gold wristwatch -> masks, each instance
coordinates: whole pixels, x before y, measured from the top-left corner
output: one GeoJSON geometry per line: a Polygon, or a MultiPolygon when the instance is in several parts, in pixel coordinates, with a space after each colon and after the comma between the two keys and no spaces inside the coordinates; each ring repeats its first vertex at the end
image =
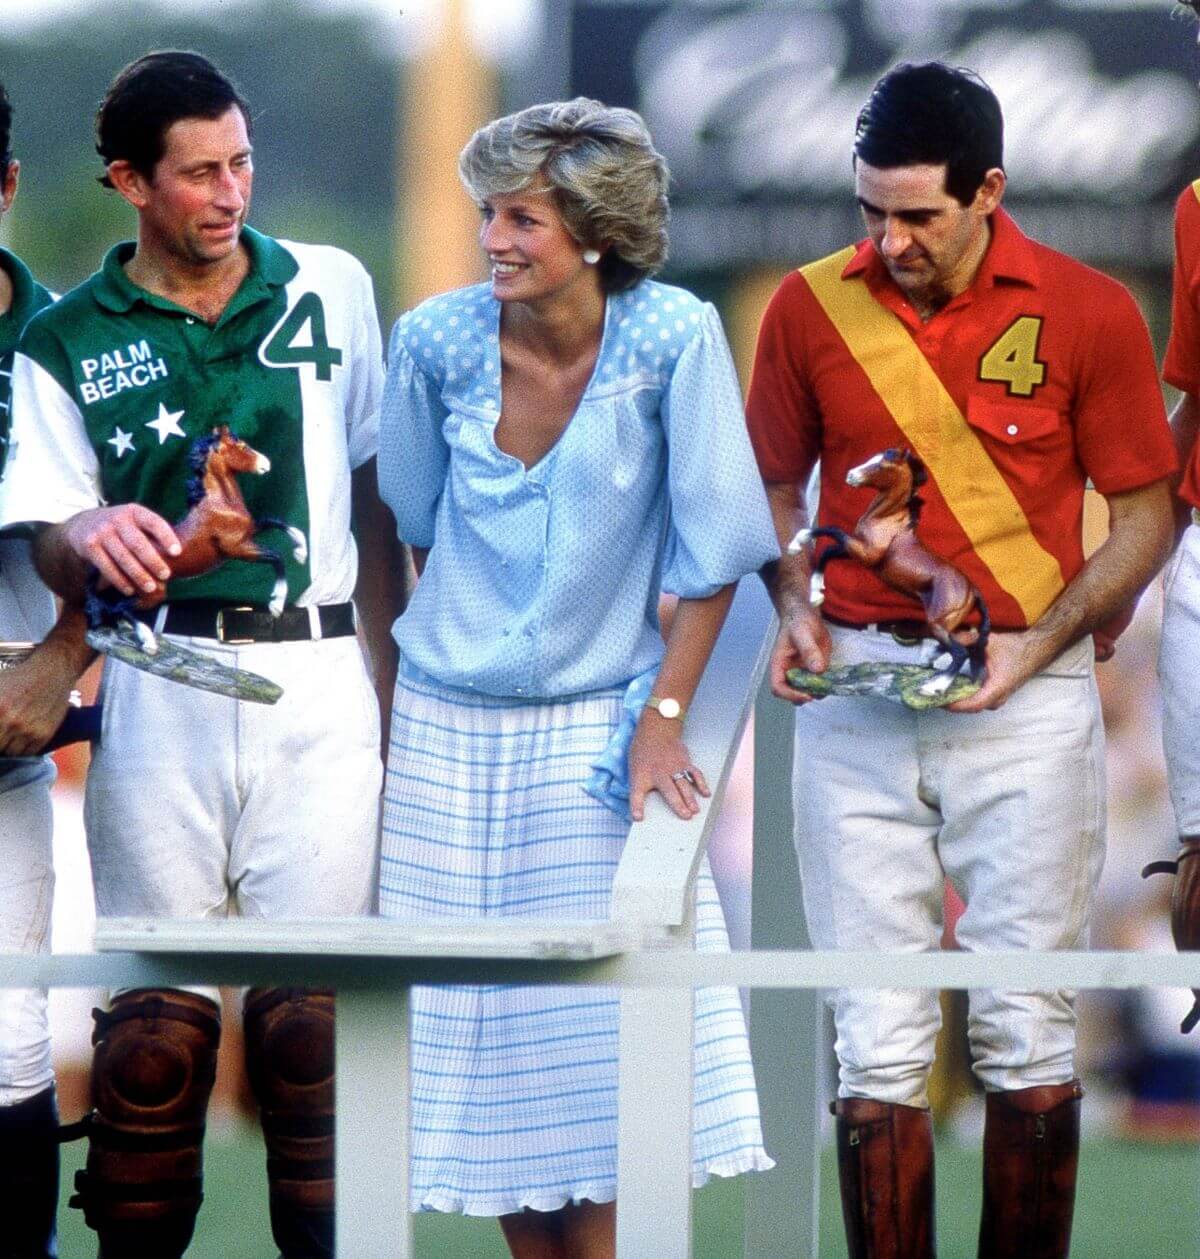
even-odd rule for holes
{"type": "Polygon", "coordinates": [[[662,697],[651,695],[646,701],[647,706],[656,709],[662,718],[682,720],[686,711],[677,699],[669,697],[662,697]]]}

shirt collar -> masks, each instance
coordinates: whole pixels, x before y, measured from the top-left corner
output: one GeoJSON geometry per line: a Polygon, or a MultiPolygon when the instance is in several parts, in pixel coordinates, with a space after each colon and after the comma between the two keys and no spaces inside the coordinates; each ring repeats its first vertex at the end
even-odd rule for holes
{"type": "MultiPolygon", "coordinates": [[[[270,295],[271,291],[288,283],[298,273],[299,267],[292,255],[275,240],[247,226],[242,229],[240,239],[247,249],[250,267],[223,317],[228,316],[270,295]]],[[[180,310],[176,304],[136,285],[128,277],[124,267],[135,251],[135,242],[126,241],[113,246],[108,252],[94,280],[93,291],[96,301],[113,313],[127,313],[139,303],[171,311],[180,310]]]]}
{"type": "MultiPolygon", "coordinates": [[[[998,208],[990,218],[992,236],[983,260],[970,287],[976,289],[991,287],[998,281],[1014,282],[1035,288],[1039,281],[1039,270],[1031,242],[1005,210],[998,208]]],[[[869,238],[858,244],[853,255],[841,273],[843,280],[862,275],[871,287],[884,286],[897,288],[869,238]]]]}

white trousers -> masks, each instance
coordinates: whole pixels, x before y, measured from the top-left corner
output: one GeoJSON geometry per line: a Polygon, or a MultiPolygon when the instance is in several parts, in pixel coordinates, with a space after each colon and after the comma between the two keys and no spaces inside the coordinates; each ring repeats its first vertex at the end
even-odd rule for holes
{"type": "MultiPolygon", "coordinates": [[[[809,930],[817,948],[907,953],[937,949],[941,935],[944,879],[948,878],[968,906],[957,926],[957,943],[968,951],[1074,948],[1085,941],[1090,906],[1103,862],[1105,797],[1103,731],[1089,639],[1075,645],[995,711],[962,715],[939,710],[917,713],[885,700],[831,697],[796,710],[795,785],[796,837],[809,930]]],[[[924,1107],[941,1015],[935,990],[842,990],[833,995],[841,1094],[924,1107]]],[[[1075,1076],[1073,992],[1025,993],[971,991],[969,1033],[975,1072],[989,1091],[1066,1082],[1075,1076]]],[[[831,627],[835,664],[881,661],[920,662],[923,648],[899,646],[889,635],[831,627]]]]}
{"type": "Polygon", "coordinates": [[[1169,789],[1180,835],[1200,835],[1200,697],[1200,527],[1194,524],[1187,529],[1164,574],[1164,608],[1159,659],[1159,675],[1163,707],[1163,739],[1169,789]]]}
{"type": "MultiPolygon", "coordinates": [[[[192,689],[108,659],[104,671],[102,736],[91,763],[84,802],[98,916],[301,918],[369,914],[375,905],[381,781],[378,706],[356,638],[342,637],[312,642],[223,646],[208,639],[180,639],[192,649],[276,681],[285,691],[275,706],[246,703],[192,689]]],[[[195,989],[214,998],[216,989],[195,989]]]]}
{"type": "MultiPolygon", "coordinates": [[[[52,859],[52,814],[50,788],[56,774],[51,761],[42,759],[0,760],[0,952],[49,952],[54,878],[52,859]]],[[[0,1106],[10,1106],[40,1093],[53,1083],[45,989],[1,989],[0,994],[0,1106]]]]}

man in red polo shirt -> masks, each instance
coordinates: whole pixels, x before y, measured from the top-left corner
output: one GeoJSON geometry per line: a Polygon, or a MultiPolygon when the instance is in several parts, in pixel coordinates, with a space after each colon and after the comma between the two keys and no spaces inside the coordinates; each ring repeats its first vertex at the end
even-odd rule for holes
{"type": "MultiPolygon", "coordinates": [[[[1200,179],[1183,190],[1176,203],[1172,329],[1163,370],[1165,380],[1183,392],[1170,418],[1182,470],[1175,500],[1177,550],[1167,570],[1159,667],[1163,704],[1163,733],[1168,782],[1180,840],[1172,902],[1172,928],[1179,948],[1200,948],[1200,746],[1195,735],[1200,714],[1200,688],[1196,681],[1196,664],[1200,650],[1200,447],[1196,441],[1200,428],[1200,179]]],[[[1184,1019],[1181,1030],[1190,1031],[1200,1020],[1200,990],[1196,990],[1194,1006],[1184,1019]]],[[[1200,0],[1179,0],[1180,4],[1195,11],[1200,0]]],[[[1159,869],[1171,869],[1171,863],[1159,863],[1159,869]]]]}
{"type": "MultiPolygon", "coordinates": [[[[993,625],[983,689],[946,709],[916,713],[882,699],[834,698],[815,703],[786,684],[786,670],[873,661],[925,662],[931,644],[916,641],[922,607],[849,560],[829,565],[824,607],[809,606],[810,555],[785,557],[766,574],[783,623],[771,666],[774,692],[796,704],[796,830],[810,931],[818,947],[913,952],[937,948],[945,877],[968,904],[956,932],[964,949],[1061,949],[1082,945],[1104,850],[1103,738],[1089,636],[1135,599],[1166,557],[1171,529],[1167,479],[1175,463],[1146,329],[1129,294],[1113,281],[1026,238],[1003,210],[1002,116],[995,96],[975,75],[933,63],[900,66],[880,80],[859,117],[854,148],[856,193],[869,239],[789,275],[773,298],[762,323],[748,407],[750,428],[782,544],[807,522],[805,483],[821,462],[819,525],[852,529],[874,492],[845,485],[846,471],[887,447],[911,447],[930,472],[917,533],[928,547],[962,569],[987,600],[993,625]],[[1081,541],[1084,489],[1089,478],[1109,504],[1109,539],[1085,562],[1081,541]]],[[[1072,993],[971,992],[969,1027],[974,1069],[987,1091],[981,1257],[1067,1255],[1073,1207],[1081,1088],[1075,1076],[1072,993]]],[[[926,1091],[940,1015],[935,991],[839,991],[834,999],[840,1078],[837,1125],[844,1214],[851,1257],[933,1255],[932,1139],[926,1091]]]]}

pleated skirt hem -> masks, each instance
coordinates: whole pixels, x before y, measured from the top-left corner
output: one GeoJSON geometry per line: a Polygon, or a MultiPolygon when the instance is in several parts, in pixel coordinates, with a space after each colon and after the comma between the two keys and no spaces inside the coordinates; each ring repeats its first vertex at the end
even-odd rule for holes
{"type": "MultiPolygon", "coordinates": [[[[617,1194],[616,1182],[606,1181],[554,1193],[528,1194],[508,1198],[463,1196],[445,1192],[431,1191],[413,1211],[450,1213],[473,1217],[494,1217],[529,1210],[541,1212],[551,1212],[585,1201],[601,1204],[615,1201],[617,1194]]],[[[750,1172],[769,1171],[776,1164],[761,1148],[736,1156],[725,1156],[714,1158],[693,1172],[692,1189],[700,1189],[713,1178],[730,1178],[750,1172]]]]}

